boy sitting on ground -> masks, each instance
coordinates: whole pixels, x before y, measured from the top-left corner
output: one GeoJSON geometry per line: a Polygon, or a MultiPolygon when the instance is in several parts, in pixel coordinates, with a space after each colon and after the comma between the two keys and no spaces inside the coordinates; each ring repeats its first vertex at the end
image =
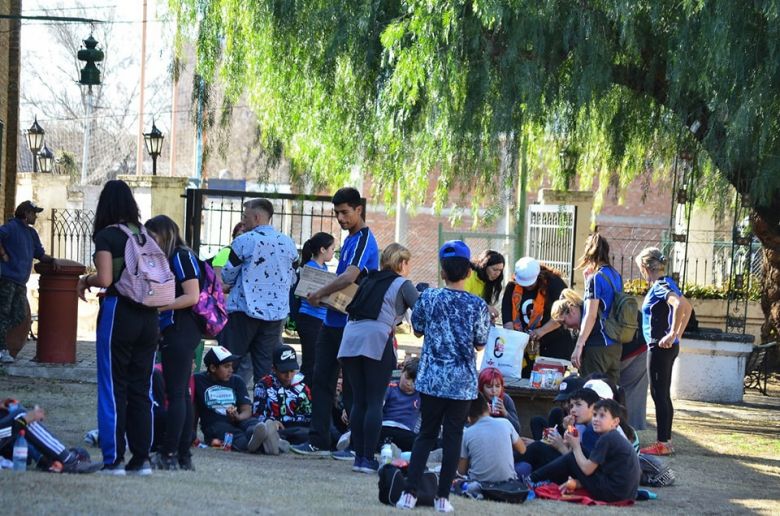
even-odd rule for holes
{"type": "Polygon", "coordinates": [[[295,381],[299,366],[295,350],[286,344],[276,348],[274,353],[272,374],[263,377],[254,387],[253,415],[268,426],[267,446],[264,444],[264,453],[276,455],[276,454],[289,448],[289,444],[299,444],[307,441],[312,407],[310,389],[301,381],[295,381]]]}
{"type": "Polygon", "coordinates": [[[595,446],[587,458],[583,452],[580,439],[577,435],[567,432],[564,438],[567,445],[572,448],[572,453],[566,455],[565,460],[560,462],[560,469],[551,475],[551,480],[561,484],[561,492],[566,493],[581,488],[586,489],[590,497],[598,501],[613,502],[636,499],[641,472],[638,457],[628,440],[617,430],[626,410],[612,399],[604,399],[596,402],[592,425],[593,429],[599,436],[595,446]]]}
{"type": "Polygon", "coordinates": [[[419,428],[420,416],[420,395],[415,389],[415,383],[419,359],[414,357],[404,361],[399,383],[391,383],[387,389],[384,402],[382,427],[380,437],[380,446],[389,440],[402,451],[411,451],[419,428]]]}
{"type": "MultiPolygon", "coordinates": [[[[594,404],[601,399],[596,392],[589,388],[581,388],[572,393],[569,399],[569,415],[564,418],[563,423],[564,429],[572,426],[577,429],[578,434],[582,435],[582,447],[586,454],[592,449],[598,437],[592,429],[591,424],[594,404]]],[[[535,482],[548,480],[547,467],[561,459],[563,455],[571,451],[565,442],[562,435],[557,432],[551,432],[544,443],[540,442],[529,445],[528,450],[521,460],[530,464],[533,471],[530,478],[535,482]]]]}
{"type": "Polygon", "coordinates": [[[194,376],[196,418],[199,417],[205,442],[215,446],[222,445],[225,434],[232,434],[232,450],[254,453],[263,445],[267,436],[267,426],[252,417],[252,405],[244,381],[238,376],[233,374],[233,363],[241,358],[221,346],[214,346],[206,353],[203,360],[207,370],[194,376]]]}
{"type": "Polygon", "coordinates": [[[37,406],[30,411],[13,399],[4,399],[0,405],[0,456],[10,460],[12,455],[12,450],[20,431],[25,429],[25,437],[28,442],[28,463],[34,463],[41,469],[47,469],[53,472],[74,473],[93,473],[102,467],[101,463],[91,463],[85,451],[73,448],[69,450],[45,428],[41,422],[46,417],[43,409],[37,406]]]}
{"type": "Polygon", "coordinates": [[[482,393],[478,393],[477,398],[471,402],[468,418],[470,426],[464,431],[458,468],[458,474],[467,476],[469,481],[484,482],[500,482],[517,479],[514,465],[513,450],[523,454],[526,449],[525,444],[513,426],[507,419],[491,417],[489,406],[486,399],[482,393]]]}

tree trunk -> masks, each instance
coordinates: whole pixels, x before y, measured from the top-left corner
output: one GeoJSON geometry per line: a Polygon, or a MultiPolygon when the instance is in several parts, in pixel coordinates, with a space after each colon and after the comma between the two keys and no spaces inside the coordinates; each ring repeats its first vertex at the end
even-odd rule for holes
{"type": "MultiPolygon", "coordinates": [[[[761,332],[762,343],[780,339],[780,227],[777,220],[767,220],[765,211],[762,215],[754,210],[751,216],[754,234],[762,241],[763,249],[762,283],[761,288],[761,305],[765,320],[761,332]]],[[[780,364],[780,354],[775,352],[772,362],[776,370],[780,364]]],[[[777,219],[775,215],[772,219],[777,219]]]]}

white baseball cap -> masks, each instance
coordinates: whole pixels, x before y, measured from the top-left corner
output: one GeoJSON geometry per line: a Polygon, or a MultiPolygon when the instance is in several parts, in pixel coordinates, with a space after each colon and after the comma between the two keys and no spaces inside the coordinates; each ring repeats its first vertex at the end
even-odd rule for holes
{"type": "Polygon", "coordinates": [[[532,285],[536,282],[540,272],[540,265],[538,261],[531,257],[523,257],[516,262],[515,267],[515,282],[522,287],[527,287],[532,285]]]}
{"type": "Polygon", "coordinates": [[[610,386],[602,380],[596,379],[587,381],[583,387],[590,389],[594,391],[598,394],[601,399],[613,399],[614,394],[610,386]]]}

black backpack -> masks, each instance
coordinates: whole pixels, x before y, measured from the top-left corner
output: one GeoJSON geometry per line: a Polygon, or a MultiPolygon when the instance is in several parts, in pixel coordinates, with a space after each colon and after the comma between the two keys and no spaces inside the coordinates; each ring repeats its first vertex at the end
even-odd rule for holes
{"type": "Polygon", "coordinates": [[[523,481],[518,479],[514,479],[501,482],[480,482],[481,492],[484,498],[490,500],[508,503],[517,504],[523,503],[527,498],[529,494],[529,490],[523,481]]]}
{"type": "Polygon", "coordinates": [[[657,457],[643,454],[639,454],[639,461],[641,470],[640,485],[654,487],[661,487],[674,485],[675,480],[675,473],[667,464],[657,457]]]}
{"type": "MultiPolygon", "coordinates": [[[[378,472],[379,477],[378,484],[378,498],[381,503],[394,506],[398,501],[405,486],[406,479],[406,475],[405,471],[391,464],[381,466],[378,472]]],[[[417,491],[417,506],[433,506],[435,497],[438,487],[438,474],[431,471],[426,471],[423,475],[417,491]]]]}

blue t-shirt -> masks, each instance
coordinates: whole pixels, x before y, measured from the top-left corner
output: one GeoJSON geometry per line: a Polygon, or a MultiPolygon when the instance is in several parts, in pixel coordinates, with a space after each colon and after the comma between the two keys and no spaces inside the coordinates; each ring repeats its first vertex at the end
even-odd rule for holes
{"type": "MultiPolygon", "coordinates": [[[[339,275],[346,271],[349,266],[354,266],[363,271],[377,270],[379,265],[379,252],[377,243],[375,237],[368,227],[365,227],[354,234],[348,236],[345,240],[340,252],[338,266],[336,272],[339,275]]],[[[332,309],[327,309],[324,325],[335,328],[342,328],[346,326],[348,315],[332,309]]]]}
{"type": "MultiPolygon", "coordinates": [[[[659,340],[663,338],[670,331],[673,318],[673,309],[667,302],[668,296],[673,293],[679,296],[682,296],[680,289],[671,277],[665,276],[655,281],[647,293],[642,306],[642,327],[644,336],[646,341],[650,347],[655,347],[659,340]]],[[[679,338],[674,341],[675,345],[679,343],[679,338]]]]}
{"type": "MultiPolygon", "coordinates": [[[[183,289],[182,284],[188,280],[200,278],[200,269],[195,255],[187,249],[181,248],[177,248],[169,259],[170,268],[174,275],[176,287],[175,297],[183,295],[183,289]]],[[[169,310],[160,312],[159,317],[159,326],[161,331],[174,324],[177,318],[183,316],[193,316],[192,307],[188,307],[180,310],[169,310]]]]}
{"type": "MultiPolygon", "coordinates": [[[[327,310],[325,306],[315,307],[311,306],[305,298],[301,298],[301,303],[298,312],[317,318],[317,319],[324,320],[326,315],[327,310]]],[[[309,266],[321,270],[327,271],[327,264],[319,265],[315,260],[311,260],[303,266],[309,266]]]]}
{"type": "Polygon", "coordinates": [[[411,320],[414,331],[425,335],[418,368],[418,375],[414,386],[419,392],[436,397],[459,400],[471,400],[477,397],[476,348],[486,345],[490,324],[490,318],[487,305],[484,300],[467,292],[445,288],[431,288],[423,291],[413,309],[411,320]]]}
{"type": "Polygon", "coordinates": [[[420,417],[420,394],[416,390],[411,394],[407,394],[402,391],[398,384],[393,383],[387,389],[384,402],[383,413],[383,425],[390,426],[398,426],[396,425],[387,425],[388,422],[396,423],[401,425],[412,432],[416,432],[417,428],[417,424],[420,417]]]}
{"type": "MultiPolygon", "coordinates": [[[[585,343],[585,347],[609,346],[616,342],[609,338],[606,333],[604,326],[604,321],[608,316],[614,300],[615,290],[622,293],[622,279],[619,273],[615,269],[610,266],[602,266],[592,275],[586,281],[584,300],[586,301],[594,299],[598,299],[601,313],[597,318],[593,328],[585,343]]],[[[584,316],[587,317],[587,303],[585,303],[585,311],[584,316]]]]}
{"type": "Polygon", "coordinates": [[[33,258],[40,259],[45,253],[36,230],[17,218],[12,218],[4,225],[0,226],[0,241],[8,256],[9,260],[0,264],[0,277],[20,285],[26,285],[31,273],[33,258]]]}

